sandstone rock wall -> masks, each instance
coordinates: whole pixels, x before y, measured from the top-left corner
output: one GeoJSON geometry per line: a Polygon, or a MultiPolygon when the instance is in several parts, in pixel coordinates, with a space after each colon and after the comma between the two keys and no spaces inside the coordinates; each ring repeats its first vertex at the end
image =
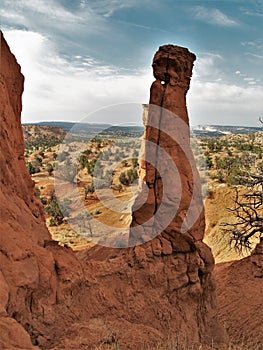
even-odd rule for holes
{"type": "Polygon", "coordinates": [[[1,349],[33,348],[27,330],[37,345],[37,338],[43,334],[48,334],[50,326],[45,319],[55,317],[55,313],[52,309],[61,293],[59,283],[63,276],[63,270],[67,265],[71,265],[66,277],[68,285],[71,278],[75,280],[81,272],[80,265],[72,252],[61,248],[52,242],[45,224],[42,206],[34,194],[34,185],[27,171],[24,159],[23,135],[20,117],[22,105],[21,100],[24,78],[15,58],[11,52],[1,33],[0,38],[1,57],[0,66],[0,95],[1,99],[0,112],[0,212],[0,310],[1,321],[0,344],[1,349]],[[26,332],[19,324],[25,327],[26,332]]]}
{"type": "Polygon", "coordinates": [[[224,337],[217,321],[212,274],[213,259],[208,248],[200,241],[202,234],[196,236],[194,232],[184,235],[177,231],[166,237],[157,238],[146,244],[128,249],[109,249],[97,246],[92,249],[80,252],[77,257],[71,249],[62,247],[52,240],[45,225],[41,206],[34,194],[32,181],[27,173],[23,157],[23,140],[20,119],[23,78],[20,68],[1,34],[0,89],[1,102],[0,109],[0,159],[1,163],[0,186],[0,349],[94,349],[98,346],[107,348],[111,345],[118,344],[121,349],[138,349],[153,348],[158,343],[164,344],[178,336],[181,342],[198,345],[200,342],[223,341],[224,337]]]}

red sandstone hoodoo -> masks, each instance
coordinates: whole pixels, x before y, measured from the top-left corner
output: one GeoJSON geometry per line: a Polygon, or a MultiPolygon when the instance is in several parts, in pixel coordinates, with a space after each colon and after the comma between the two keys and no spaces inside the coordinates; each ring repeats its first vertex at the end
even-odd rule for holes
{"type": "Polygon", "coordinates": [[[192,245],[195,251],[193,243],[197,240],[206,252],[212,262],[212,257],[207,248],[201,241],[204,235],[205,220],[201,192],[200,180],[190,145],[189,123],[186,105],[186,94],[189,87],[195,55],[189,52],[186,48],[170,45],[160,47],[153,60],[153,74],[156,79],[151,88],[149,109],[144,121],[145,125],[145,161],[142,165],[145,175],[143,179],[145,183],[142,193],[138,197],[134,205],[133,218],[130,242],[135,244],[146,241],[160,233],[159,239],[164,242],[165,246],[171,246],[170,251],[178,251],[179,241],[184,242],[185,246],[192,245]]]}

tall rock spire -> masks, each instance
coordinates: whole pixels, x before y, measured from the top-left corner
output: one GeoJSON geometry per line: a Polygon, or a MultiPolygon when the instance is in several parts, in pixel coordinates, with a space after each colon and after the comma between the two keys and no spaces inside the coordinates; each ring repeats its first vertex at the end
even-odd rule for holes
{"type": "Polygon", "coordinates": [[[202,240],[204,233],[205,224],[200,181],[195,162],[190,146],[190,137],[188,116],[186,104],[186,94],[189,88],[195,54],[182,47],[170,45],[164,45],[159,48],[154,57],[152,66],[155,79],[151,87],[148,115],[145,119],[145,152],[142,164],[144,175],[142,192],[135,201],[130,236],[130,245],[142,243],[160,234],[159,239],[168,239],[174,250],[178,250],[178,242],[184,240],[188,242],[202,240]]]}

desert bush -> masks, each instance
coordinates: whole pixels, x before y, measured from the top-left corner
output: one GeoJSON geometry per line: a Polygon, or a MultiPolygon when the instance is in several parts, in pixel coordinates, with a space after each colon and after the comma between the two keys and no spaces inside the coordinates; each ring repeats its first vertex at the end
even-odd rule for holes
{"type": "Polygon", "coordinates": [[[139,158],[135,157],[133,158],[132,159],[132,164],[133,168],[137,168],[135,167],[139,166],[138,159],[139,158]]]}
{"type": "Polygon", "coordinates": [[[85,189],[85,200],[87,199],[88,195],[93,195],[95,191],[95,189],[93,181],[92,182],[89,186],[88,185],[85,189]]]}
{"type": "Polygon", "coordinates": [[[120,193],[123,189],[123,188],[120,182],[117,186],[117,189],[120,193]]]}
{"type": "Polygon", "coordinates": [[[34,190],[36,197],[40,198],[40,191],[39,187],[35,186],[34,190]]]}
{"type": "Polygon", "coordinates": [[[46,167],[46,169],[49,175],[51,175],[54,170],[54,168],[53,164],[49,163],[48,163],[46,167]]]}
{"type": "Polygon", "coordinates": [[[27,162],[26,165],[28,171],[30,175],[37,173],[41,172],[40,171],[40,167],[35,165],[31,162],[27,162]]]}
{"type": "Polygon", "coordinates": [[[46,213],[51,217],[53,225],[58,225],[62,224],[64,217],[68,215],[68,207],[70,203],[70,201],[69,200],[65,200],[60,203],[58,201],[56,197],[54,196],[53,196],[45,208],[46,213]]]}
{"type": "Polygon", "coordinates": [[[86,163],[86,167],[89,175],[93,176],[94,170],[98,159],[97,158],[96,156],[95,158],[94,158],[86,163]]]}
{"type": "Polygon", "coordinates": [[[85,154],[81,154],[81,156],[79,158],[79,162],[81,169],[84,169],[87,165],[88,164],[88,160],[85,154]]]}
{"type": "Polygon", "coordinates": [[[40,196],[41,203],[44,205],[48,204],[47,203],[47,200],[45,196],[40,196]]]}
{"type": "Polygon", "coordinates": [[[44,151],[43,150],[39,152],[39,156],[43,158],[44,160],[45,156],[44,151]]]}
{"type": "Polygon", "coordinates": [[[121,173],[119,177],[119,181],[121,184],[126,186],[129,185],[129,180],[126,175],[126,172],[121,172],[121,173]]]}

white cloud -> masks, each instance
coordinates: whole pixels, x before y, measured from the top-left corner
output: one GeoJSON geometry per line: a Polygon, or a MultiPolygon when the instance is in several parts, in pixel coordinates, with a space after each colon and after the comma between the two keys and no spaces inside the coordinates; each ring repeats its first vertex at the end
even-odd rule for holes
{"type": "MultiPolygon", "coordinates": [[[[25,91],[23,97],[23,121],[31,122],[45,120],[66,120],[77,121],[97,109],[109,105],[127,102],[147,103],[149,98],[149,89],[153,79],[151,69],[145,72],[126,72],[111,66],[103,65],[92,57],[73,57],[73,61],[60,57],[53,44],[46,38],[38,33],[14,30],[4,33],[12,50],[15,54],[25,76],[25,91]],[[89,63],[88,67],[82,63],[89,63]]],[[[217,66],[220,62],[224,62],[223,57],[213,53],[202,53],[199,65],[196,63],[190,90],[187,97],[190,119],[193,125],[198,124],[232,124],[257,125],[257,115],[262,112],[263,91],[261,87],[252,80],[245,80],[249,83],[245,87],[227,83],[220,77],[221,73],[217,66]]],[[[141,120],[141,115],[136,115],[133,120],[128,120],[124,114],[122,122],[141,120]]]]}
{"type": "Polygon", "coordinates": [[[25,19],[24,16],[20,15],[16,13],[11,10],[4,9],[0,9],[0,16],[5,18],[9,20],[16,21],[14,22],[23,23],[21,22],[25,19]]]}
{"type": "Polygon", "coordinates": [[[245,55],[250,56],[254,58],[262,60],[263,59],[263,55],[256,54],[248,52],[246,52],[245,55]]]}
{"type": "MultiPolygon", "coordinates": [[[[101,65],[95,60],[89,59],[89,66],[84,70],[80,68],[77,62],[70,62],[60,57],[53,46],[48,39],[37,33],[15,30],[13,31],[6,31],[4,34],[11,48],[22,68],[22,71],[25,76],[25,90],[23,96],[23,110],[22,114],[24,122],[44,120],[79,120],[96,109],[109,105],[117,103],[132,102],[143,103],[147,102],[150,85],[153,79],[150,71],[135,75],[127,74],[127,75],[113,67],[101,65]]],[[[138,116],[138,122],[142,116],[138,116]]],[[[123,122],[127,121],[124,116],[123,122]]]]}
{"type": "MultiPolygon", "coordinates": [[[[91,0],[93,1],[87,0],[81,0],[80,3],[80,7],[84,9],[84,8],[88,8],[92,9],[95,13],[99,14],[105,17],[109,17],[113,15],[114,13],[115,12],[121,9],[135,7],[141,6],[143,1],[139,0],[124,0],[126,1],[120,0],[91,0]]],[[[153,0],[152,1],[148,0],[144,0],[143,5],[150,4],[148,5],[152,4],[153,0]]]]}
{"type": "Polygon", "coordinates": [[[68,21],[74,21],[79,18],[70,12],[65,10],[65,8],[61,6],[57,2],[53,0],[49,0],[47,5],[47,2],[43,0],[21,0],[17,1],[9,0],[4,0],[3,2],[5,7],[11,9],[15,12],[26,13],[30,12],[36,15],[43,15],[47,16],[51,19],[63,20],[68,21]]]}
{"type": "Polygon", "coordinates": [[[243,14],[251,16],[258,16],[262,17],[263,16],[262,5],[262,0],[254,0],[252,1],[248,1],[243,3],[249,6],[245,7],[243,6],[239,8],[241,10],[243,14]]]}
{"type": "Polygon", "coordinates": [[[218,9],[214,8],[208,8],[201,6],[195,6],[193,9],[193,17],[197,19],[206,22],[206,23],[229,27],[237,26],[238,24],[236,21],[230,18],[225,14],[218,9]]]}
{"type": "Polygon", "coordinates": [[[244,81],[254,81],[255,79],[250,77],[246,77],[245,79],[244,77],[244,81]]]}
{"type": "Polygon", "coordinates": [[[252,41],[248,41],[250,42],[241,42],[241,45],[244,46],[256,46],[256,43],[252,41]]]}
{"type": "Polygon", "coordinates": [[[68,10],[64,7],[56,0],[49,0],[48,2],[44,0],[2,0],[0,15],[2,25],[9,29],[14,28],[17,26],[33,31],[44,33],[50,37],[60,36],[60,40],[65,36],[65,32],[67,32],[68,41],[73,40],[69,37],[82,33],[85,27],[85,34],[94,33],[99,33],[105,30],[105,19],[90,8],[89,7],[76,9],[74,12],[68,10]]]}
{"type": "Polygon", "coordinates": [[[258,50],[262,50],[263,48],[263,40],[261,39],[256,39],[258,40],[250,41],[243,41],[241,42],[241,46],[245,47],[249,47],[251,49],[258,50]]]}
{"type": "Polygon", "coordinates": [[[202,79],[206,79],[213,80],[221,79],[223,73],[222,72],[219,68],[220,61],[221,62],[223,62],[223,58],[221,55],[214,53],[204,52],[206,53],[199,53],[198,58],[195,63],[194,74],[197,77],[202,77],[202,79]]]}
{"type": "Polygon", "coordinates": [[[191,88],[188,95],[188,104],[193,125],[198,124],[220,124],[226,125],[230,124],[237,125],[257,125],[257,115],[261,113],[263,108],[262,102],[263,98],[263,91],[261,87],[250,82],[248,86],[243,87],[223,82],[204,82],[194,78],[191,84],[191,88]]]}
{"type": "Polygon", "coordinates": [[[191,88],[187,96],[190,119],[193,125],[198,124],[216,124],[253,125],[257,125],[257,118],[253,116],[262,113],[263,106],[262,102],[263,98],[263,91],[261,86],[255,82],[254,77],[248,77],[239,70],[235,71],[235,75],[242,78],[239,85],[229,82],[229,77],[227,77],[219,67],[224,64],[224,58],[220,55],[213,53],[205,52],[207,53],[200,53],[194,67],[193,76],[191,83],[191,88]]]}

